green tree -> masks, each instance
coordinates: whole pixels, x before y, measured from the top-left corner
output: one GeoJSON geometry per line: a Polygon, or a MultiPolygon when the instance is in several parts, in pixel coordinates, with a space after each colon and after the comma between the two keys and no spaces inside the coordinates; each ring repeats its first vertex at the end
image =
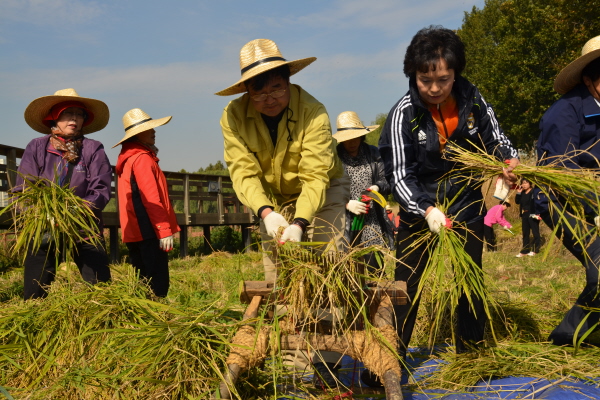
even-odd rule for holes
{"type": "Polygon", "coordinates": [[[539,135],[538,124],[542,115],[559,96],[553,89],[553,80],[560,70],[577,57],[586,41],[600,33],[600,9],[598,0],[486,0],[484,8],[465,13],[463,24],[458,33],[465,44],[467,56],[467,66],[464,72],[465,77],[478,86],[487,102],[492,104],[503,128],[516,146],[523,149],[530,149],[539,135]]]}
{"type": "Polygon", "coordinates": [[[210,163],[207,167],[203,168],[202,167],[195,173],[201,174],[224,175],[229,176],[229,170],[228,170],[226,165],[220,160],[219,160],[214,164],[210,163]]]}
{"type": "Polygon", "coordinates": [[[369,132],[366,136],[365,142],[374,146],[378,146],[379,138],[381,134],[382,129],[388,115],[384,113],[379,113],[371,124],[372,125],[381,125],[375,131],[369,132]]]}

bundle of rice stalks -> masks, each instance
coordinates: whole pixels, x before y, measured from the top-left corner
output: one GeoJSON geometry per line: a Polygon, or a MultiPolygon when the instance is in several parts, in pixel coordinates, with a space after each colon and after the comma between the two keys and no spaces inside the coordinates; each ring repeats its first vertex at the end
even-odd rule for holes
{"type": "Polygon", "coordinates": [[[445,353],[441,356],[447,363],[441,363],[439,368],[423,382],[426,386],[436,388],[444,388],[452,390],[465,390],[475,385],[479,382],[502,377],[515,377],[522,376],[540,378],[551,380],[560,379],[571,381],[581,380],[596,384],[600,374],[598,366],[598,360],[600,356],[600,348],[595,347],[585,348],[576,356],[565,348],[539,343],[499,343],[497,347],[488,348],[475,353],[468,353],[457,355],[450,352],[445,353]]]}
{"type": "Polygon", "coordinates": [[[1,384],[14,396],[22,396],[32,400],[54,398],[72,400],[107,398],[124,399],[201,398],[217,384],[224,362],[227,340],[235,330],[235,324],[223,317],[224,309],[207,304],[183,312],[172,306],[148,300],[150,289],[140,283],[133,267],[114,268],[112,284],[91,287],[87,285],[73,286],[60,279],[52,285],[48,298],[23,302],[17,299],[0,309],[0,345],[4,360],[0,375],[1,384]]]}
{"type": "Polygon", "coordinates": [[[347,253],[330,252],[324,253],[315,252],[309,247],[288,242],[277,251],[280,262],[277,284],[280,295],[286,305],[288,317],[300,324],[314,324],[323,319],[321,310],[331,310],[334,321],[334,329],[347,329],[360,316],[362,320],[366,322],[366,298],[362,296],[364,284],[367,277],[360,259],[365,252],[375,251],[375,248],[361,249],[356,249],[347,253]]]}
{"type": "Polygon", "coordinates": [[[67,261],[71,259],[77,243],[85,242],[97,246],[102,242],[98,230],[97,219],[91,210],[89,202],[74,194],[73,190],[66,185],[61,186],[54,182],[43,178],[32,180],[25,176],[22,191],[11,194],[11,205],[0,211],[0,215],[13,210],[13,225],[17,234],[17,238],[11,250],[12,254],[20,254],[24,259],[28,252],[36,253],[42,245],[53,249],[57,256],[62,253],[67,261]]]}
{"type": "MultiPolygon", "coordinates": [[[[540,189],[544,196],[552,201],[548,201],[551,214],[557,215],[559,222],[572,231],[575,237],[580,241],[580,245],[585,249],[587,240],[589,224],[586,224],[586,208],[597,213],[600,208],[600,181],[597,177],[597,170],[580,168],[576,169],[566,168],[572,158],[580,156],[585,151],[577,151],[553,158],[547,165],[535,166],[520,164],[512,171],[519,179],[524,178],[540,189]]],[[[492,155],[488,154],[479,147],[477,152],[472,152],[456,146],[447,149],[445,156],[448,160],[457,163],[457,169],[451,173],[464,175],[466,171],[470,177],[478,179],[480,184],[500,174],[505,164],[492,155]]]]}
{"type": "MultiPolygon", "coordinates": [[[[485,278],[483,270],[475,263],[465,249],[466,237],[459,233],[459,225],[455,224],[452,229],[441,227],[439,234],[433,234],[428,230],[417,233],[411,246],[417,249],[425,243],[429,253],[427,262],[422,274],[415,297],[410,301],[415,305],[427,291],[427,304],[430,308],[428,314],[428,345],[433,347],[441,333],[445,333],[449,327],[454,344],[456,342],[456,334],[453,321],[456,321],[456,310],[460,300],[463,296],[467,299],[470,309],[476,308],[474,301],[482,301],[486,319],[491,319],[495,301],[485,284],[485,278]]],[[[494,337],[493,324],[491,328],[492,337],[494,337]]],[[[477,318],[484,317],[476,314],[477,318]]]]}

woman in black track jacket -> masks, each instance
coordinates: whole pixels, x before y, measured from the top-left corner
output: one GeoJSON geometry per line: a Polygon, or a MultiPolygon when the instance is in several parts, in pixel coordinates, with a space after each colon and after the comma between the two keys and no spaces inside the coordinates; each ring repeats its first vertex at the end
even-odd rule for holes
{"type": "MultiPolygon", "coordinates": [[[[391,108],[378,145],[385,165],[385,173],[395,198],[400,203],[402,224],[397,237],[397,256],[401,261],[396,266],[395,279],[407,281],[409,299],[413,299],[429,255],[425,244],[416,249],[410,247],[415,237],[410,236],[426,228],[437,234],[442,226],[450,227],[450,221],[454,221],[454,229],[466,236],[465,249],[477,266],[481,267],[483,244],[483,217],[486,212],[480,187],[464,176],[447,175],[459,166],[443,158],[445,151],[455,145],[474,151],[476,146],[509,162],[504,171],[505,178],[515,182],[516,178],[510,171],[518,164],[517,152],[500,127],[491,106],[487,104],[475,86],[461,76],[465,63],[464,45],[454,32],[445,28],[432,26],[421,30],[414,36],[404,58],[404,73],[409,79],[409,92],[391,108]],[[452,204],[444,213],[437,207],[452,199],[452,204]]],[[[481,299],[473,298],[474,308],[470,307],[464,294],[460,299],[457,311],[457,352],[465,351],[465,345],[482,341],[486,321],[481,299]]],[[[418,309],[418,299],[416,303],[396,307],[397,328],[401,343],[400,353],[404,353],[411,337],[418,309]]]]}

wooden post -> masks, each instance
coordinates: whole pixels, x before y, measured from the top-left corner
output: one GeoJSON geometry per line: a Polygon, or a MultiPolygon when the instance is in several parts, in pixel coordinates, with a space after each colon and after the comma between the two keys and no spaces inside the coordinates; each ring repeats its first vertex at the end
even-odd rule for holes
{"type": "Polygon", "coordinates": [[[183,183],[184,189],[184,195],[183,204],[185,220],[186,221],[185,225],[181,227],[180,236],[180,257],[188,257],[188,226],[191,222],[190,207],[189,180],[189,174],[185,174],[183,183]]]}
{"type": "Polygon", "coordinates": [[[218,178],[219,191],[217,195],[217,210],[219,217],[219,224],[223,225],[225,220],[224,217],[224,206],[223,202],[222,185],[222,178],[220,175],[218,178]]]}
{"type": "Polygon", "coordinates": [[[204,240],[204,251],[208,253],[212,253],[212,247],[210,235],[210,230],[211,226],[209,225],[202,225],[204,240]]]}
{"type": "Polygon", "coordinates": [[[242,240],[244,248],[247,253],[251,251],[252,241],[252,225],[247,224],[243,224],[241,225],[242,235],[242,240]]]}
{"type": "Polygon", "coordinates": [[[185,226],[181,226],[181,231],[179,232],[180,244],[180,257],[183,258],[188,256],[188,227],[187,225],[185,226]]]}
{"type": "Polygon", "coordinates": [[[16,154],[16,150],[13,148],[8,151],[7,158],[7,170],[8,186],[12,189],[16,184],[17,171],[16,154]]]}
{"type": "MultiPolygon", "coordinates": [[[[239,376],[241,369],[239,365],[235,364],[227,364],[228,369],[219,387],[219,395],[215,392],[212,397],[214,399],[232,399],[232,394],[230,388],[234,386],[239,376]]],[[[243,321],[257,317],[262,298],[261,296],[254,296],[244,314],[242,319],[243,321]]]]}
{"type": "MultiPolygon", "coordinates": [[[[384,296],[381,301],[374,317],[373,322],[376,327],[391,326],[395,326],[395,319],[393,306],[389,296],[384,296]]],[[[400,382],[401,377],[396,374],[393,370],[389,370],[384,373],[386,400],[403,400],[403,397],[400,382]]]]}

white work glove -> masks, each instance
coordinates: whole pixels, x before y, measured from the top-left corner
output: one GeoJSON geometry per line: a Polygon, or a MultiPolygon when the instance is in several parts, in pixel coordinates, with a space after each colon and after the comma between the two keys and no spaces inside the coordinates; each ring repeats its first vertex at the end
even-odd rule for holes
{"type": "Polygon", "coordinates": [[[173,248],[173,235],[170,235],[170,236],[159,239],[159,246],[163,251],[168,252],[172,250],[173,248]]]}
{"type": "Polygon", "coordinates": [[[280,227],[286,228],[290,226],[289,225],[285,218],[280,214],[276,212],[272,211],[263,219],[266,231],[268,235],[274,238],[278,235],[280,227]]]}
{"type": "Polygon", "coordinates": [[[366,214],[367,212],[367,205],[364,203],[360,201],[355,200],[351,200],[346,204],[346,209],[352,213],[357,214],[355,215],[366,214]]]}
{"type": "Polygon", "coordinates": [[[594,222],[597,228],[600,229],[600,216],[596,216],[595,218],[594,216],[594,222]]]}
{"type": "Polygon", "coordinates": [[[303,230],[298,225],[294,224],[287,226],[284,231],[279,241],[281,245],[287,241],[294,242],[300,242],[303,234],[303,230]]]}
{"type": "Polygon", "coordinates": [[[379,192],[379,186],[377,185],[373,185],[369,187],[368,190],[370,191],[374,191],[379,192]]]}
{"type": "Polygon", "coordinates": [[[439,233],[442,226],[448,227],[447,219],[444,213],[440,211],[437,207],[434,207],[425,217],[429,227],[430,231],[434,233],[439,233]]]}

